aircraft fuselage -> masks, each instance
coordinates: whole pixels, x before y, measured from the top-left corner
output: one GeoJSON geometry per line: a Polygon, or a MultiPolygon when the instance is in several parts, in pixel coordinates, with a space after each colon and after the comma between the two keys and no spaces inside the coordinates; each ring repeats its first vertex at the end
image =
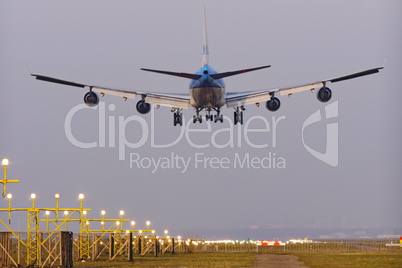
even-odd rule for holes
{"type": "Polygon", "coordinates": [[[205,65],[195,73],[202,76],[199,79],[190,81],[190,105],[197,109],[210,109],[219,108],[226,104],[225,95],[225,87],[224,83],[222,79],[213,79],[210,75],[218,73],[214,69],[207,65],[205,65]]]}

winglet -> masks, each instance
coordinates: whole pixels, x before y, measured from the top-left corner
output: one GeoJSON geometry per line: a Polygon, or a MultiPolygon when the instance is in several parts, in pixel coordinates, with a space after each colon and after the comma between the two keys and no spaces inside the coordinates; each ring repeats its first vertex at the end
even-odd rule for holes
{"type": "Polygon", "coordinates": [[[204,5],[204,12],[203,17],[204,15],[203,30],[203,47],[202,64],[204,65],[208,65],[209,63],[209,53],[207,37],[207,32],[206,15],[206,8],[204,5]]]}

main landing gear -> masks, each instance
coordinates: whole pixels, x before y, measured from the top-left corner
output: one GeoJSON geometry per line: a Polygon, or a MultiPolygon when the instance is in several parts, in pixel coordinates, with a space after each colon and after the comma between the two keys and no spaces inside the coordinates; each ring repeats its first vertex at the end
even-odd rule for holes
{"type": "Polygon", "coordinates": [[[196,109],[196,115],[193,116],[193,123],[196,123],[198,121],[200,123],[202,123],[202,116],[198,113],[203,109],[196,109]]]}
{"type": "Polygon", "coordinates": [[[243,122],[243,112],[245,109],[242,105],[241,107],[237,107],[235,108],[234,117],[234,124],[240,123],[242,126],[243,122]]]}
{"type": "Polygon", "coordinates": [[[219,108],[215,109],[214,109],[217,113],[217,115],[211,115],[211,108],[210,108],[207,110],[206,121],[210,120],[211,122],[213,121],[215,123],[219,122],[223,123],[223,115],[220,114],[220,110],[219,108]]]}
{"type": "Polygon", "coordinates": [[[182,111],[181,113],[182,109],[178,108],[177,108],[173,110],[174,114],[173,112],[174,120],[174,125],[175,127],[178,123],[181,127],[182,126],[183,118],[182,111]]]}
{"type": "MultiPolygon", "coordinates": [[[[220,109],[218,108],[212,108],[214,109],[208,108],[206,111],[207,113],[204,120],[209,121],[216,123],[219,122],[223,123],[223,115],[220,114],[220,109]],[[214,110],[218,113],[215,116],[211,114],[211,111],[214,110]]],[[[204,109],[202,108],[198,109],[196,109],[196,115],[193,116],[193,123],[200,122],[198,123],[202,123],[202,117],[199,113],[204,109]]]]}

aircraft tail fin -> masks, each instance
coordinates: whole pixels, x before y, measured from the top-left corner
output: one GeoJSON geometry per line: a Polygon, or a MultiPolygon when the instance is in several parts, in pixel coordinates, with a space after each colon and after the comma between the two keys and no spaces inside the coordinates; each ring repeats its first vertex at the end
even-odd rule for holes
{"type": "Polygon", "coordinates": [[[204,5],[204,9],[203,18],[204,18],[203,25],[203,46],[202,63],[204,65],[208,65],[209,63],[209,53],[207,37],[207,31],[206,14],[206,8],[204,5]]]}

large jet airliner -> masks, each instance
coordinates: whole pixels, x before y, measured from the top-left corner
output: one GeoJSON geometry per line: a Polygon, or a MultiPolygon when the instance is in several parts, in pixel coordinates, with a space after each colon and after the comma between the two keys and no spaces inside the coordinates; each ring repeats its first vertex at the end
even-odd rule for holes
{"type": "Polygon", "coordinates": [[[184,78],[191,79],[189,90],[189,94],[174,94],[139,91],[124,90],[80,83],[63,80],[56,78],[36,74],[32,74],[36,79],[71,86],[86,88],[90,91],[84,95],[84,103],[90,107],[98,105],[99,99],[98,92],[102,98],[105,94],[109,94],[123,97],[123,99],[141,97],[136,106],[138,112],[142,114],[147,114],[151,108],[151,104],[155,104],[157,108],[164,106],[170,107],[174,116],[173,121],[174,125],[182,125],[183,121],[182,110],[187,109],[191,106],[195,108],[195,114],[193,117],[193,122],[202,122],[202,117],[199,113],[203,110],[207,111],[204,119],[216,122],[223,122],[223,116],[220,109],[225,105],[229,108],[234,108],[234,124],[243,124],[243,116],[244,106],[252,104],[259,106],[261,102],[266,102],[266,108],[270,111],[277,111],[281,105],[280,100],[275,96],[279,95],[282,96],[287,95],[291,97],[293,93],[309,90],[313,92],[318,88],[317,97],[320,102],[328,102],[332,96],[332,91],[326,86],[328,82],[333,83],[359,77],[376,73],[385,67],[379,67],[331,79],[323,80],[291,87],[286,87],[271,89],[266,89],[242,92],[226,92],[222,78],[271,67],[270,65],[253,68],[227,72],[217,73],[209,64],[209,54],[207,38],[205,9],[204,9],[202,66],[195,74],[147,69],[141,69],[141,70],[176,76],[184,78]],[[216,112],[216,115],[211,114],[212,110],[216,112]]]}

